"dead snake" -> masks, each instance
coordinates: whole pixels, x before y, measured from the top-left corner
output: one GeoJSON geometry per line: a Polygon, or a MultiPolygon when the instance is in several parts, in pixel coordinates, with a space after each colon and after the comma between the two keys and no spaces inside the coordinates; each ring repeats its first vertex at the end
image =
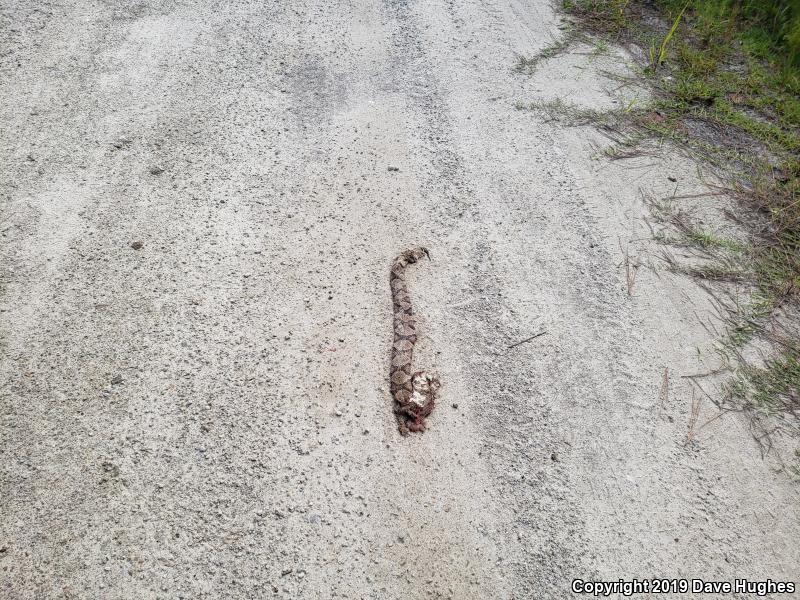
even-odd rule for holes
{"type": "Polygon", "coordinates": [[[417,340],[416,325],[405,279],[406,266],[414,263],[424,256],[429,256],[427,249],[422,246],[404,251],[393,262],[390,274],[390,284],[393,302],[394,339],[392,350],[390,373],[390,381],[391,393],[395,403],[394,411],[397,417],[399,430],[402,435],[408,435],[409,431],[418,432],[424,431],[426,427],[425,419],[433,409],[437,392],[440,384],[437,376],[423,371],[412,372],[413,349],[417,340]]]}

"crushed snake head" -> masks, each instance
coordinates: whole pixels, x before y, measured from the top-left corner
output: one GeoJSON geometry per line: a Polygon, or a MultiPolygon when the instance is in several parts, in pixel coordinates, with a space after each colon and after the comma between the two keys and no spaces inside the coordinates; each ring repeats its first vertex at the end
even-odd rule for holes
{"type": "Polygon", "coordinates": [[[412,372],[413,349],[417,340],[416,325],[405,279],[405,268],[425,256],[430,257],[428,251],[423,246],[404,251],[393,262],[390,274],[390,284],[393,302],[394,332],[390,372],[390,385],[400,433],[406,435],[410,432],[420,432],[426,429],[425,417],[431,414],[440,384],[437,376],[423,371],[412,372]]]}

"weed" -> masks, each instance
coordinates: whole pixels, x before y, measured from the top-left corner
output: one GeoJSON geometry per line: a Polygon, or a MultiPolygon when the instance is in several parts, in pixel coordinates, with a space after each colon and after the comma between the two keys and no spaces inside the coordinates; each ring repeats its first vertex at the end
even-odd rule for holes
{"type": "Polygon", "coordinates": [[[694,250],[696,260],[684,265],[665,253],[668,268],[704,281],[733,282],[747,290],[749,299],[724,302],[728,329],[719,335],[724,355],[739,369],[728,396],[749,409],[770,403],[782,410],[796,410],[798,346],[781,342],[779,355],[756,368],[748,367],[739,350],[756,337],[764,338],[780,307],[800,308],[800,4],[783,0],[658,0],[652,3],[631,3],[627,0],[564,0],[563,6],[575,19],[574,30],[596,36],[598,49],[617,41],[641,48],[642,71],[650,85],[652,101],[634,101],[619,110],[598,111],[579,108],[559,100],[517,106],[543,112],[548,118],[571,125],[594,125],[614,142],[602,154],[613,161],[647,153],[651,143],[659,147],[665,141],[686,149],[725,181],[723,191],[742,201],[735,217],[747,237],[732,239],[708,230],[667,206],[660,207],[668,229],[656,234],[657,240],[694,250]],[[784,402],[787,397],[795,398],[795,404],[784,402]]]}
{"type": "Polygon", "coordinates": [[[670,28],[667,33],[656,50],[655,40],[651,43],[650,52],[650,67],[654,72],[663,64],[667,57],[668,50],[670,43],[676,32],[682,18],[688,6],[688,1],[676,16],[670,28]]]}
{"type": "Polygon", "coordinates": [[[690,404],[690,412],[687,427],[687,431],[684,442],[684,447],[694,441],[697,431],[697,424],[701,408],[702,398],[697,398],[694,387],[692,387],[692,392],[690,404]]]}
{"type": "Polygon", "coordinates": [[[536,54],[529,57],[521,55],[517,57],[517,61],[514,67],[514,72],[530,75],[534,73],[537,67],[540,62],[556,56],[568,48],[577,38],[577,30],[573,29],[568,29],[564,35],[559,40],[555,41],[541,50],[536,54]]]}
{"type": "Polygon", "coordinates": [[[776,357],[766,360],[762,366],[745,366],[739,369],[736,377],[726,385],[727,395],[738,405],[742,405],[762,415],[770,417],[784,417],[788,414],[800,419],[800,345],[796,342],[785,342],[780,353],[776,357]]]}
{"type": "Polygon", "coordinates": [[[623,255],[623,261],[625,269],[627,294],[630,298],[633,296],[634,289],[637,273],[638,275],[638,270],[641,265],[637,258],[632,260],[629,253],[628,247],[623,248],[621,241],[619,241],[620,249],[623,255]]]}
{"type": "Polygon", "coordinates": [[[515,105],[518,110],[532,111],[542,113],[546,116],[549,121],[557,121],[572,126],[592,125],[611,128],[618,124],[624,111],[619,109],[606,111],[584,108],[565,102],[560,97],[554,100],[542,101],[535,101],[527,104],[519,103],[515,105]]]}
{"type": "Polygon", "coordinates": [[[607,54],[610,52],[610,47],[608,43],[602,40],[597,40],[592,51],[592,55],[599,56],[607,54]]]}
{"type": "Polygon", "coordinates": [[[718,63],[718,58],[708,51],[697,50],[687,43],[684,42],[677,45],[677,61],[683,71],[688,75],[694,77],[704,77],[713,74],[716,70],[718,63]]]}

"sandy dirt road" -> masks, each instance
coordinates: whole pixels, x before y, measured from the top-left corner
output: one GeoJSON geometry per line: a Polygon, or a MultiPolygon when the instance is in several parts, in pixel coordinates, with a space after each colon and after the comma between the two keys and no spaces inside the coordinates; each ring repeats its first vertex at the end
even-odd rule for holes
{"type": "MultiPolygon", "coordinates": [[[[535,78],[513,73],[515,54],[531,54],[558,37],[558,18],[544,0],[130,2],[2,1],[2,334],[0,420],[0,597],[10,600],[42,598],[565,598],[573,578],[681,577],[791,579],[800,563],[799,488],[760,454],[742,417],[716,418],[686,445],[691,385],[679,376],[698,372],[712,341],[698,322],[709,309],[702,294],[681,278],[641,268],[629,297],[620,246],[648,237],[638,190],[692,190],[691,165],[669,156],[645,163],[596,161],[592,131],[569,129],[515,109],[515,103],[558,92],[592,105],[612,102],[588,67],[558,61],[535,78]],[[396,433],[386,379],[392,331],[387,271],[394,254],[414,243],[427,245],[434,260],[413,267],[409,279],[422,331],[417,363],[438,371],[445,387],[427,433],[404,439],[396,433]],[[658,397],[664,367],[674,374],[668,398],[658,397]],[[542,330],[545,336],[508,348],[542,330]]],[[[716,415],[707,402],[701,419],[716,415]]]]}

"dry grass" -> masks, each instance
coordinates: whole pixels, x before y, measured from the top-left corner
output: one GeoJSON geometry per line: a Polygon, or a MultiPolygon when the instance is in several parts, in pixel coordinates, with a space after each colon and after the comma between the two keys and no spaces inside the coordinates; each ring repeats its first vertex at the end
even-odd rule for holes
{"type": "Polygon", "coordinates": [[[625,270],[627,294],[631,298],[633,295],[636,278],[640,264],[638,258],[631,259],[627,245],[623,248],[621,240],[618,240],[621,251],[623,255],[623,262],[625,270]]]}
{"type": "Polygon", "coordinates": [[[518,55],[517,60],[514,66],[514,71],[522,74],[531,75],[534,73],[540,62],[556,56],[565,51],[582,36],[581,31],[570,27],[563,35],[560,39],[554,41],[534,55],[530,56],[518,55]]]}
{"type": "MultiPolygon", "coordinates": [[[[680,0],[661,0],[655,3],[631,3],[627,0],[564,0],[564,8],[574,19],[573,39],[589,37],[638,49],[632,54],[641,57],[639,76],[620,85],[648,83],[652,101],[609,111],[584,109],[560,100],[517,105],[569,126],[593,126],[611,141],[601,154],[611,161],[661,153],[665,143],[692,156],[718,183],[707,195],[723,195],[739,201],[724,212],[743,234],[734,239],[704,228],[691,214],[673,208],[676,197],[649,203],[662,227],[654,235],[667,247],[680,248],[681,259],[665,248],[662,257],[669,270],[693,277],[715,297],[724,328],[719,334],[719,353],[733,382],[715,402],[727,410],[741,410],[750,415],[755,438],[767,448],[773,420],[800,424],[797,404],[800,393],[797,330],[774,335],[775,322],[785,314],[800,316],[800,72],[769,62],[770,53],[758,48],[735,15],[723,23],[702,12],[709,2],[686,3],[680,0]],[[756,365],[739,350],[757,339],[772,350],[756,365]]],[[[638,262],[622,249],[629,297],[634,293],[638,262]]],[[[549,58],[567,46],[553,45],[541,57],[549,58]]],[[[535,68],[536,60],[520,66],[535,68]]],[[[698,425],[693,422],[690,439],[698,425]]]]}

